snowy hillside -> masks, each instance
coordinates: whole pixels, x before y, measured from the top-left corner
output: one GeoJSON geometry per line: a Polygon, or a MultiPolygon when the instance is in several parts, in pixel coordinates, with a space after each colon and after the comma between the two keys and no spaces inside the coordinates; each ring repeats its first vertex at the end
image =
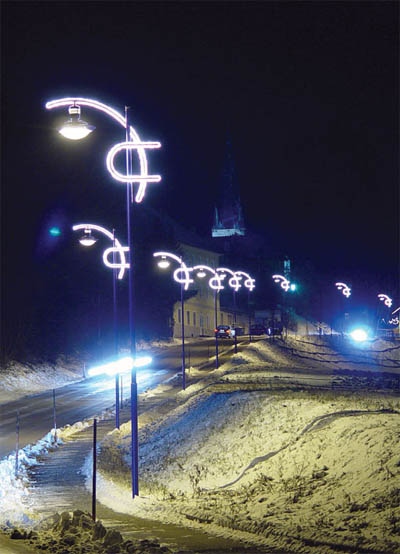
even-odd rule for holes
{"type": "Polygon", "coordinates": [[[167,414],[155,410],[140,419],[140,498],[129,503],[129,467],[130,427],[128,423],[108,436],[101,447],[99,500],[119,511],[129,511],[137,515],[190,526],[204,526],[208,531],[241,537],[255,544],[276,548],[281,551],[322,553],[359,551],[400,552],[400,459],[399,436],[400,412],[399,379],[400,370],[399,347],[395,344],[379,341],[357,350],[342,347],[340,354],[333,344],[319,338],[296,340],[292,338],[286,342],[257,342],[206,378],[198,380],[184,392],[171,394],[170,409],[167,414]]]}

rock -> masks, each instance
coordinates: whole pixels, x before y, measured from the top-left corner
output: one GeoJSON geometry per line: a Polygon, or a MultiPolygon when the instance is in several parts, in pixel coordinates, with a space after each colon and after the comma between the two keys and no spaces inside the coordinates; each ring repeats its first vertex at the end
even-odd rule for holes
{"type": "Polygon", "coordinates": [[[112,529],[111,529],[106,532],[103,541],[104,546],[108,546],[119,545],[123,542],[123,538],[120,532],[112,529]]]}
{"type": "Polygon", "coordinates": [[[17,540],[26,538],[26,533],[24,532],[22,532],[17,528],[13,530],[10,536],[11,539],[15,539],[17,540]]]}
{"type": "Polygon", "coordinates": [[[91,529],[95,526],[95,522],[93,521],[92,517],[87,514],[83,513],[80,518],[79,525],[83,529],[91,529]]]}
{"type": "Polygon", "coordinates": [[[108,546],[105,551],[105,554],[119,554],[121,551],[120,545],[118,544],[113,544],[115,545],[108,546]]]}
{"type": "Polygon", "coordinates": [[[77,541],[77,539],[75,535],[71,534],[66,534],[63,539],[63,543],[70,546],[74,545],[77,541]]]}
{"type": "Polygon", "coordinates": [[[73,510],[72,525],[74,526],[78,526],[80,521],[81,516],[86,514],[83,511],[79,510],[75,510],[74,512],[73,510]]]}
{"type": "Polygon", "coordinates": [[[107,532],[105,528],[100,520],[97,520],[95,524],[93,530],[93,540],[99,540],[103,538],[106,534],[107,532]]]}
{"type": "Polygon", "coordinates": [[[62,535],[65,531],[69,529],[71,525],[71,520],[69,512],[62,512],[61,514],[61,518],[59,522],[58,529],[60,529],[62,535]]]}

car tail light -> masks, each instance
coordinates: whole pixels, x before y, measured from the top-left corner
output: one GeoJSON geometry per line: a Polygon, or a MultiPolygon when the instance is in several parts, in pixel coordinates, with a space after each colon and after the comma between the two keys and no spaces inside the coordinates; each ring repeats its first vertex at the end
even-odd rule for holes
{"type": "Polygon", "coordinates": [[[218,329],[215,329],[215,333],[219,332],[218,331],[218,329]]]}
{"type": "Polygon", "coordinates": [[[231,331],[229,329],[225,331],[227,332],[225,333],[230,334],[231,331]]]}

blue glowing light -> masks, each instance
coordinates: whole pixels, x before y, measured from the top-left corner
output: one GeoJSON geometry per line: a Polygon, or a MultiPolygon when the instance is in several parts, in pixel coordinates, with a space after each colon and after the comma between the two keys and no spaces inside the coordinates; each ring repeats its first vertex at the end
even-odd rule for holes
{"type": "Polygon", "coordinates": [[[51,227],[49,230],[49,234],[52,236],[56,237],[61,235],[61,231],[59,227],[51,227]]]}
{"type": "Polygon", "coordinates": [[[367,340],[368,338],[368,334],[366,330],[361,328],[356,328],[358,329],[354,329],[350,334],[350,336],[354,341],[359,342],[363,342],[367,340]]]}
{"type": "Polygon", "coordinates": [[[134,367],[142,367],[148,365],[152,362],[152,358],[148,356],[139,357],[134,360],[132,357],[128,356],[129,357],[122,358],[103,365],[94,367],[88,370],[88,375],[92,377],[98,375],[102,374],[106,374],[111,376],[120,373],[125,373],[129,371],[134,367]]]}
{"type": "Polygon", "coordinates": [[[290,285],[290,289],[292,292],[296,290],[297,287],[295,283],[291,283],[290,285]]]}

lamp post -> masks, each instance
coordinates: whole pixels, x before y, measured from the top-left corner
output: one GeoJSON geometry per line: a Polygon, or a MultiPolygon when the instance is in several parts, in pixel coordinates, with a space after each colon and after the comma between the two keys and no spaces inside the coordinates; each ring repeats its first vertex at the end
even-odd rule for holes
{"type": "MultiPolygon", "coordinates": [[[[343,282],[336,282],[335,285],[338,291],[341,291],[343,295],[344,296],[348,299],[351,295],[351,287],[345,283],[343,282]]],[[[342,327],[342,337],[344,337],[345,319],[345,313],[344,311],[344,315],[342,327]]]]}
{"type": "Polygon", "coordinates": [[[182,389],[185,390],[186,386],[185,363],[185,337],[184,314],[184,290],[187,290],[193,281],[190,277],[189,269],[181,258],[173,253],[165,252],[156,252],[152,255],[155,257],[159,257],[162,259],[158,262],[158,266],[163,269],[168,268],[170,264],[168,257],[178,263],[180,267],[174,271],[174,277],[175,281],[179,282],[181,286],[181,323],[182,345],[182,389]],[[184,276],[178,278],[178,274],[184,276]]]}
{"type": "MultiPolygon", "coordinates": [[[[78,241],[85,247],[90,247],[98,240],[92,235],[92,231],[96,231],[104,235],[112,241],[113,247],[105,250],[103,254],[103,261],[106,266],[113,269],[113,319],[114,341],[114,350],[116,357],[118,354],[117,324],[117,268],[119,270],[118,279],[122,279],[126,268],[129,269],[130,265],[126,261],[124,253],[128,251],[128,247],[123,247],[115,236],[115,229],[111,232],[101,226],[87,223],[75,225],[71,228],[75,231],[84,230],[84,233],[78,241]],[[116,253],[119,254],[120,260],[117,264],[116,260],[116,253]],[[108,258],[110,253],[112,253],[112,263],[108,258]]],[[[119,374],[116,374],[115,379],[116,413],[116,428],[120,429],[119,410],[120,405],[119,398],[119,374]]]]}
{"type": "MultiPolygon", "coordinates": [[[[92,99],[77,97],[68,97],[46,102],[46,108],[50,110],[67,106],[70,118],[59,131],[64,137],[74,140],[78,140],[85,137],[93,131],[94,127],[89,125],[80,119],[81,107],[91,108],[100,111],[110,117],[125,129],[125,141],[114,145],[109,151],[106,158],[106,166],[113,179],[126,184],[126,197],[127,229],[130,267],[129,276],[129,327],[131,356],[135,359],[136,351],[135,331],[133,313],[133,255],[131,231],[130,210],[134,197],[135,202],[140,203],[145,196],[146,188],[149,183],[155,183],[161,180],[161,175],[149,175],[146,149],[156,149],[161,147],[160,142],[145,142],[141,140],[137,132],[128,120],[129,110],[126,106],[124,115],[103,103],[92,99]],[[115,157],[124,150],[126,155],[126,171],[124,175],[116,169],[114,163],[115,157]],[[133,149],[138,153],[140,174],[132,174],[132,163],[131,156],[133,149]],[[133,182],[139,184],[135,195],[133,193],[133,182]]],[[[133,364],[131,371],[131,407],[132,465],[132,494],[134,498],[139,493],[138,474],[138,433],[137,410],[137,389],[136,368],[133,364]]]]}
{"type": "Polygon", "coordinates": [[[209,280],[209,284],[210,288],[214,290],[214,312],[215,334],[215,341],[216,363],[216,370],[219,366],[219,361],[218,357],[219,355],[218,344],[217,327],[218,323],[217,306],[217,294],[220,290],[224,288],[222,284],[222,280],[226,277],[226,274],[222,275],[218,275],[217,271],[210,267],[202,264],[203,265],[197,265],[190,269],[193,271],[197,271],[197,277],[204,278],[206,275],[205,271],[208,271],[212,276],[209,280]]]}

